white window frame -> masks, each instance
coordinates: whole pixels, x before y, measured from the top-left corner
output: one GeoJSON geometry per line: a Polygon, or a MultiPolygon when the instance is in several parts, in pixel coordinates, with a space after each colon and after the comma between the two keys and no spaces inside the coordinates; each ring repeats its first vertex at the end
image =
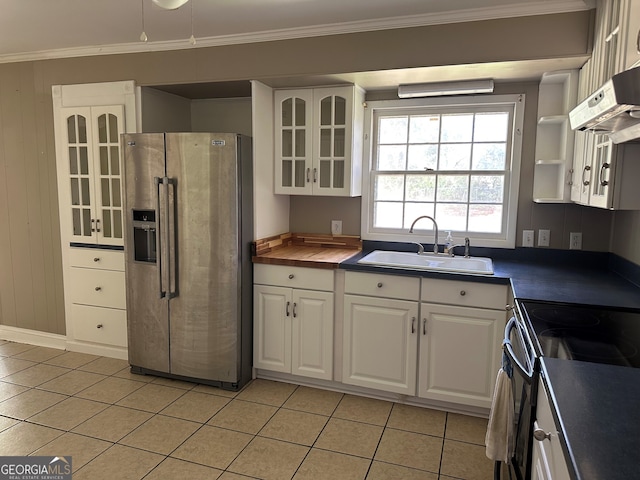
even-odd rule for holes
{"type": "MultiPolygon", "coordinates": [[[[506,224],[501,235],[476,233],[453,232],[454,240],[459,241],[463,240],[460,236],[468,236],[472,246],[507,248],[516,248],[516,228],[523,132],[525,104],[525,94],[508,95],[472,96],[427,98],[403,100],[368,101],[365,111],[365,121],[362,198],[361,215],[361,238],[365,240],[373,240],[393,242],[410,242],[433,243],[433,236],[421,235],[420,230],[432,230],[431,221],[417,225],[414,233],[410,234],[407,229],[397,229],[381,232],[373,230],[373,194],[372,169],[374,158],[375,139],[373,134],[376,114],[393,111],[417,109],[427,107],[457,108],[467,106],[513,106],[513,123],[511,131],[511,158],[507,159],[505,178],[506,195],[504,203],[506,224]]],[[[444,242],[444,235],[440,232],[440,243],[444,242]]]]}

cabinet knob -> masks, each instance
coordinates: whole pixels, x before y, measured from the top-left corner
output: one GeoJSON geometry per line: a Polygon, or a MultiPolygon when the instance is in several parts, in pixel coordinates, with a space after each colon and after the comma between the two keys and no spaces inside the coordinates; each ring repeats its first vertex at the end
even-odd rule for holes
{"type": "Polygon", "coordinates": [[[384,283],[380,282],[376,284],[378,285],[377,286],[378,288],[382,288],[383,284],[384,283]]]}
{"type": "Polygon", "coordinates": [[[461,290],[460,293],[461,296],[465,296],[466,295],[466,291],[465,290],[461,290]]]}
{"type": "Polygon", "coordinates": [[[294,277],[294,274],[289,274],[288,278],[291,279],[295,278],[294,277]]]}
{"type": "Polygon", "coordinates": [[[99,262],[100,260],[100,258],[98,257],[94,257],[93,260],[95,262],[99,262]]]}
{"type": "Polygon", "coordinates": [[[103,328],[103,324],[97,324],[97,329],[99,329],[103,328]]]}
{"type": "Polygon", "coordinates": [[[545,439],[549,439],[551,438],[551,434],[544,431],[543,429],[538,428],[534,430],[533,434],[534,438],[538,441],[544,441],[545,439]]]}
{"type": "Polygon", "coordinates": [[[96,286],[95,289],[95,291],[101,291],[101,287],[100,286],[96,286]]]}

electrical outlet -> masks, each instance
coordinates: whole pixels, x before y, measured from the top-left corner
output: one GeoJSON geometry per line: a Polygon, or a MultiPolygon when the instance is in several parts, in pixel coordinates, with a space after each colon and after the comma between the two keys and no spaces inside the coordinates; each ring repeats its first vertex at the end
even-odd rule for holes
{"type": "Polygon", "coordinates": [[[572,249],[581,250],[582,248],[582,233],[580,232],[571,232],[570,235],[570,243],[569,248],[572,249]]]}
{"type": "Polygon", "coordinates": [[[534,245],[534,231],[532,230],[523,230],[522,246],[525,247],[533,247],[534,245]]]}
{"type": "Polygon", "coordinates": [[[546,230],[540,229],[538,232],[538,246],[544,246],[548,247],[550,244],[550,230],[546,230]]]}
{"type": "Polygon", "coordinates": [[[342,233],[342,221],[340,220],[332,220],[331,223],[331,233],[334,235],[341,235],[342,233]]]}

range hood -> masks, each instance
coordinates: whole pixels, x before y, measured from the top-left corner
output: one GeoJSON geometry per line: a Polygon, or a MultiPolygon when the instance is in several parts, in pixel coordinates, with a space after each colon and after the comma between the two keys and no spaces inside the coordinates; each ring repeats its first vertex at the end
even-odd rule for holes
{"type": "Polygon", "coordinates": [[[569,115],[572,130],[589,131],[599,134],[608,134],[614,143],[622,143],[630,141],[640,141],[640,67],[636,67],[617,74],[607,81],[594,93],[574,108],[569,115]]]}

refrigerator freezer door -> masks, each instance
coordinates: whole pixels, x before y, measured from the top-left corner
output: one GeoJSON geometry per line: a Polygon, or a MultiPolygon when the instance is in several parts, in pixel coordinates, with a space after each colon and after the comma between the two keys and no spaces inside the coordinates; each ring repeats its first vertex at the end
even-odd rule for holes
{"type": "Polygon", "coordinates": [[[169,326],[168,295],[162,296],[160,292],[166,289],[167,279],[160,279],[162,258],[166,258],[166,246],[160,241],[163,230],[166,226],[165,195],[166,188],[153,179],[161,179],[165,176],[164,149],[164,134],[130,134],[123,136],[123,149],[124,153],[126,234],[125,239],[129,362],[133,366],[161,372],[169,372],[169,326]],[[136,260],[135,251],[136,240],[134,236],[134,212],[143,212],[136,215],[136,223],[139,233],[141,225],[148,229],[152,226],[157,229],[156,236],[148,236],[160,242],[157,257],[148,258],[144,261],[136,260]],[[151,216],[155,225],[151,225],[151,216]]]}
{"type": "Polygon", "coordinates": [[[170,301],[170,332],[171,374],[181,376],[235,383],[238,379],[240,356],[239,346],[241,278],[239,263],[240,225],[240,171],[238,159],[238,136],[233,134],[166,133],[167,175],[174,183],[171,211],[175,217],[176,269],[172,273],[175,295],[170,301]]]}

